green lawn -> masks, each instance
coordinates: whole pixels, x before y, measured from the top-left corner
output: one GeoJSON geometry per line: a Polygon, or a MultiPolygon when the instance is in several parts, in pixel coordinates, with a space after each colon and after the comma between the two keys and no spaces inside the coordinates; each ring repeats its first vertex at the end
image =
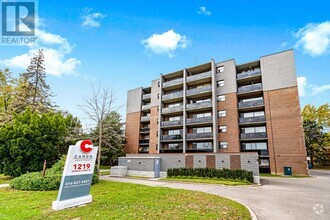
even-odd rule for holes
{"type": "Polygon", "coordinates": [[[109,166],[100,166],[100,170],[105,169],[106,170],[110,170],[112,168],[109,166]]]}
{"type": "Polygon", "coordinates": [[[290,176],[280,175],[276,175],[263,173],[259,175],[262,177],[272,177],[287,178],[308,178],[312,176],[300,175],[294,175],[290,176]]]}
{"type": "Polygon", "coordinates": [[[250,185],[252,184],[247,181],[234,180],[222,179],[209,178],[195,177],[169,177],[165,178],[160,179],[166,181],[181,182],[189,182],[198,183],[215,184],[226,185],[233,186],[246,185],[250,185]]]}
{"type": "Polygon", "coordinates": [[[23,191],[19,191],[8,188],[0,188],[1,201],[0,206],[0,219],[70,219],[74,218],[83,219],[250,219],[249,211],[242,205],[233,201],[214,195],[191,191],[170,189],[171,188],[145,186],[126,183],[119,183],[104,181],[100,181],[100,183],[92,186],[91,194],[93,195],[93,202],[83,207],[69,209],[55,212],[51,208],[51,203],[56,197],[58,191],[39,192],[23,191]]]}
{"type": "Polygon", "coordinates": [[[5,176],[2,174],[0,174],[0,184],[6,184],[10,182],[11,178],[10,176],[5,176]]]}

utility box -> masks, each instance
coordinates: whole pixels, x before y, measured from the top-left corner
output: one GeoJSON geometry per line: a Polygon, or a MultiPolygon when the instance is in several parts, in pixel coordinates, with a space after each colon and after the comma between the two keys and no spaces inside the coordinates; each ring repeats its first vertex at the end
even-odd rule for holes
{"type": "Polygon", "coordinates": [[[292,174],[292,168],[290,167],[284,167],[284,175],[286,175],[291,176],[292,174]]]}
{"type": "Polygon", "coordinates": [[[127,175],[127,167],[125,166],[113,166],[115,167],[111,167],[110,177],[111,176],[118,177],[122,177],[127,175]]]}

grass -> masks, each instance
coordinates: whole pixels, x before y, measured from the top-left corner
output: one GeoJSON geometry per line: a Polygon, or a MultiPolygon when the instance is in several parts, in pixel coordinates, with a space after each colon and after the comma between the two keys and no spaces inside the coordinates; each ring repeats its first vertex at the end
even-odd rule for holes
{"type": "Polygon", "coordinates": [[[71,219],[75,218],[80,219],[177,219],[251,219],[249,212],[244,206],[236,202],[214,195],[191,191],[173,189],[161,187],[154,187],[124,183],[118,183],[106,181],[100,181],[100,183],[92,186],[91,193],[93,196],[93,202],[85,206],[77,208],[73,208],[60,211],[52,211],[51,204],[57,195],[57,191],[39,192],[23,191],[19,191],[8,188],[0,188],[1,199],[0,208],[0,219],[71,219]]]}
{"type": "Polygon", "coordinates": [[[106,170],[110,170],[112,168],[109,166],[100,166],[100,170],[105,169],[106,170]]]}
{"type": "Polygon", "coordinates": [[[0,174],[0,184],[5,184],[9,183],[12,178],[9,176],[5,176],[2,174],[0,174]]]}
{"type": "Polygon", "coordinates": [[[182,177],[176,176],[178,177],[171,177],[163,178],[160,180],[179,182],[186,182],[201,183],[212,184],[216,184],[232,186],[247,185],[251,185],[251,183],[247,181],[235,180],[224,179],[212,178],[193,177],[182,177]]]}
{"type": "Polygon", "coordinates": [[[110,171],[100,171],[100,174],[101,176],[106,175],[110,175],[110,171]]]}
{"type": "Polygon", "coordinates": [[[263,177],[271,177],[286,178],[308,178],[312,176],[302,175],[294,175],[290,176],[282,175],[276,175],[265,173],[261,173],[260,176],[263,177]]]}

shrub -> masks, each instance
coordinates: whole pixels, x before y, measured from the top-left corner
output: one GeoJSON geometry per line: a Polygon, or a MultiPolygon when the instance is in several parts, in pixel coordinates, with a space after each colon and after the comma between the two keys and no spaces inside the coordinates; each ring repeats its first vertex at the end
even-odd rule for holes
{"type": "Polygon", "coordinates": [[[192,176],[198,177],[219,178],[227,179],[240,180],[245,180],[249,182],[253,183],[253,175],[252,171],[240,170],[221,169],[207,168],[172,168],[167,170],[167,176],[170,177],[185,176],[194,177],[192,176]]]}
{"type": "MultiPolygon", "coordinates": [[[[53,165],[50,169],[46,170],[46,174],[43,178],[41,172],[36,172],[28,173],[14,179],[10,182],[10,186],[15,189],[21,190],[34,191],[42,191],[55,190],[59,189],[60,184],[62,175],[64,168],[66,156],[62,156],[60,160],[53,165]]],[[[96,184],[99,180],[98,176],[94,173],[92,180],[92,184],[96,184]]]]}

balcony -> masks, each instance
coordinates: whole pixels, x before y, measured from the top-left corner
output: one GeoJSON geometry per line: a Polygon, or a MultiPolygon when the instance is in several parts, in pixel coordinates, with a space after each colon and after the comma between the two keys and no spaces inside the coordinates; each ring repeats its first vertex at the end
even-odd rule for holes
{"type": "Polygon", "coordinates": [[[201,139],[212,139],[213,137],[213,133],[211,132],[207,132],[205,133],[187,133],[186,138],[190,140],[201,139]]]}
{"type": "Polygon", "coordinates": [[[210,101],[206,102],[197,103],[187,104],[187,110],[197,110],[207,108],[212,108],[212,102],[210,101]]]}
{"type": "Polygon", "coordinates": [[[262,100],[254,100],[256,101],[243,102],[239,102],[238,104],[238,108],[247,108],[251,107],[262,106],[264,105],[264,101],[262,100]]]}
{"type": "Polygon", "coordinates": [[[142,105],[142,111],[146,110],[150,110],[150,106],[151,108],[150,104],[146,105],[142,105]]]}
{"type": "Polygon", "coordinates": [[[182,92],[178,92],[170,94],[163,95],[162,98],[163,101],[168,100],[182,98],[183,96],[183,92],[181,91],[182,92]]]}
{"type": "Polygon", "coordinates": [[[146,133],[150,131],[150,128],[148,127],[142,127],[141,129],[140,127],[140,132],[146,132],[146,133]]]}
{"type": "Polygon", "coordinates": [[[248,93],[251,92],[258,91],[262,90],[262,84],[260,83],[256,84],[254,84],[246,86],[239,87],[238,90],[238,94],[248,93]]]}
{"type": "Polygon", "coordinates": [[[144,94],[142,97],[143,100],[146,100],[151,98],[151,94],[150,93],[148,94],[144,94]]]}
{"type": "Polygon", "coordinates": [[[175,146],[170,146],[172,147],[168,146],[167,148],[160,149],[160,152],[163,153],[182,153],[183,149],[183,147],[182,143],[180,143],[175,146]]]}
{"type": "Polygon", "coordinates": [[[189,82],[203,79],[210,78],[211,76],[211,71],[207,71],[209,72],[206,72],[190,76],[187,77],[186,81],[189,82]]]}
{"type": "Polygon", "coordinates": [[[182,120],[179,120],[175,121],[163,121],[161,125],[163,126],[161,127],[168,127],[177,126],[181,126],[183,124],[182,120]]]}
{"type": "Polygon", "coordinates": [[[202,148],[194,147],[186,149],[186,152],[191,152],[189,153],[197,152],[195,153],[200,152],[213,152],[213,146],[210,146],[202,148]]]}
{"type": "Polygon", "coordinates": [[[149,153],[149,147],[145,146],[141,147],[139,147],[139,153],[149,153]]]}
{"type": "Polygon", "coordinates": [[[260,132],[258,133],[241,133],[240,135],[240,139],[245,139],[243,140],[250,139],[266,139],[267,137],[267,133],[265,132],[260,132]]]}
{"type": "Polygon", "coordinates": [[[239,119],[239,123],[241,124],[250,123],[265,122],[266,120],[265,116],[258,116],[256,117],[240,118],[239,119]]]}
{"type": "Polygon", "coordinates": [[[188,124],[192,124],[207,123],[211,123],[213,119],[213,117],[211,116],[206,116],[208,117],[192,118],[187,118],[186,122],[187,126],[188,124]]]}
{"type": "Polygon", "coordinates": [[[139,145],[149,145],[149,139],[142,139],[139,141],[139,145]]]}
{"type": "Polygon", "coordinates": [[[205,93],[209,93],[212,92],[212,87],[210,86],[206,86],[206,87],[191,89],[186,91],[186,95],[189,96],[197,95],[205,93]]]}
{"type": "Polygon", "coordinates": [[[261,74],[261,70],[259,69],[253,69],[255,70],[251,70],[247,71],[237,74],[237,79],[242,79],[251,77],[256,76],[262,75],[261,74]]]}
{"type": "Polygon", "coordinates": [[[148,116],[142,116],[141,118],[141,122],[149,122],[150,120],[150,115],[148,116]]]}
{"type": "Polygon", "coordinates": [[[162,109],[162,113],[165,114],[178,112],[183,111],[183,105],[179,106],[171,107],[164,108],[162,109]]]}
{"type": "Polygon", "coordinates": [[[177,79],[172,80],[165,82],[163,82],[163,88],[169,87],[181,84],[183,83],[183,78],[179,78],[177,79]]]}
{"type": "Polygon", "coordinates": [[[177,140],[182,140],[182,134],[179,134],[175,135],[162,135],[161,138],[162,141],[166,141],[177,140]]]}

